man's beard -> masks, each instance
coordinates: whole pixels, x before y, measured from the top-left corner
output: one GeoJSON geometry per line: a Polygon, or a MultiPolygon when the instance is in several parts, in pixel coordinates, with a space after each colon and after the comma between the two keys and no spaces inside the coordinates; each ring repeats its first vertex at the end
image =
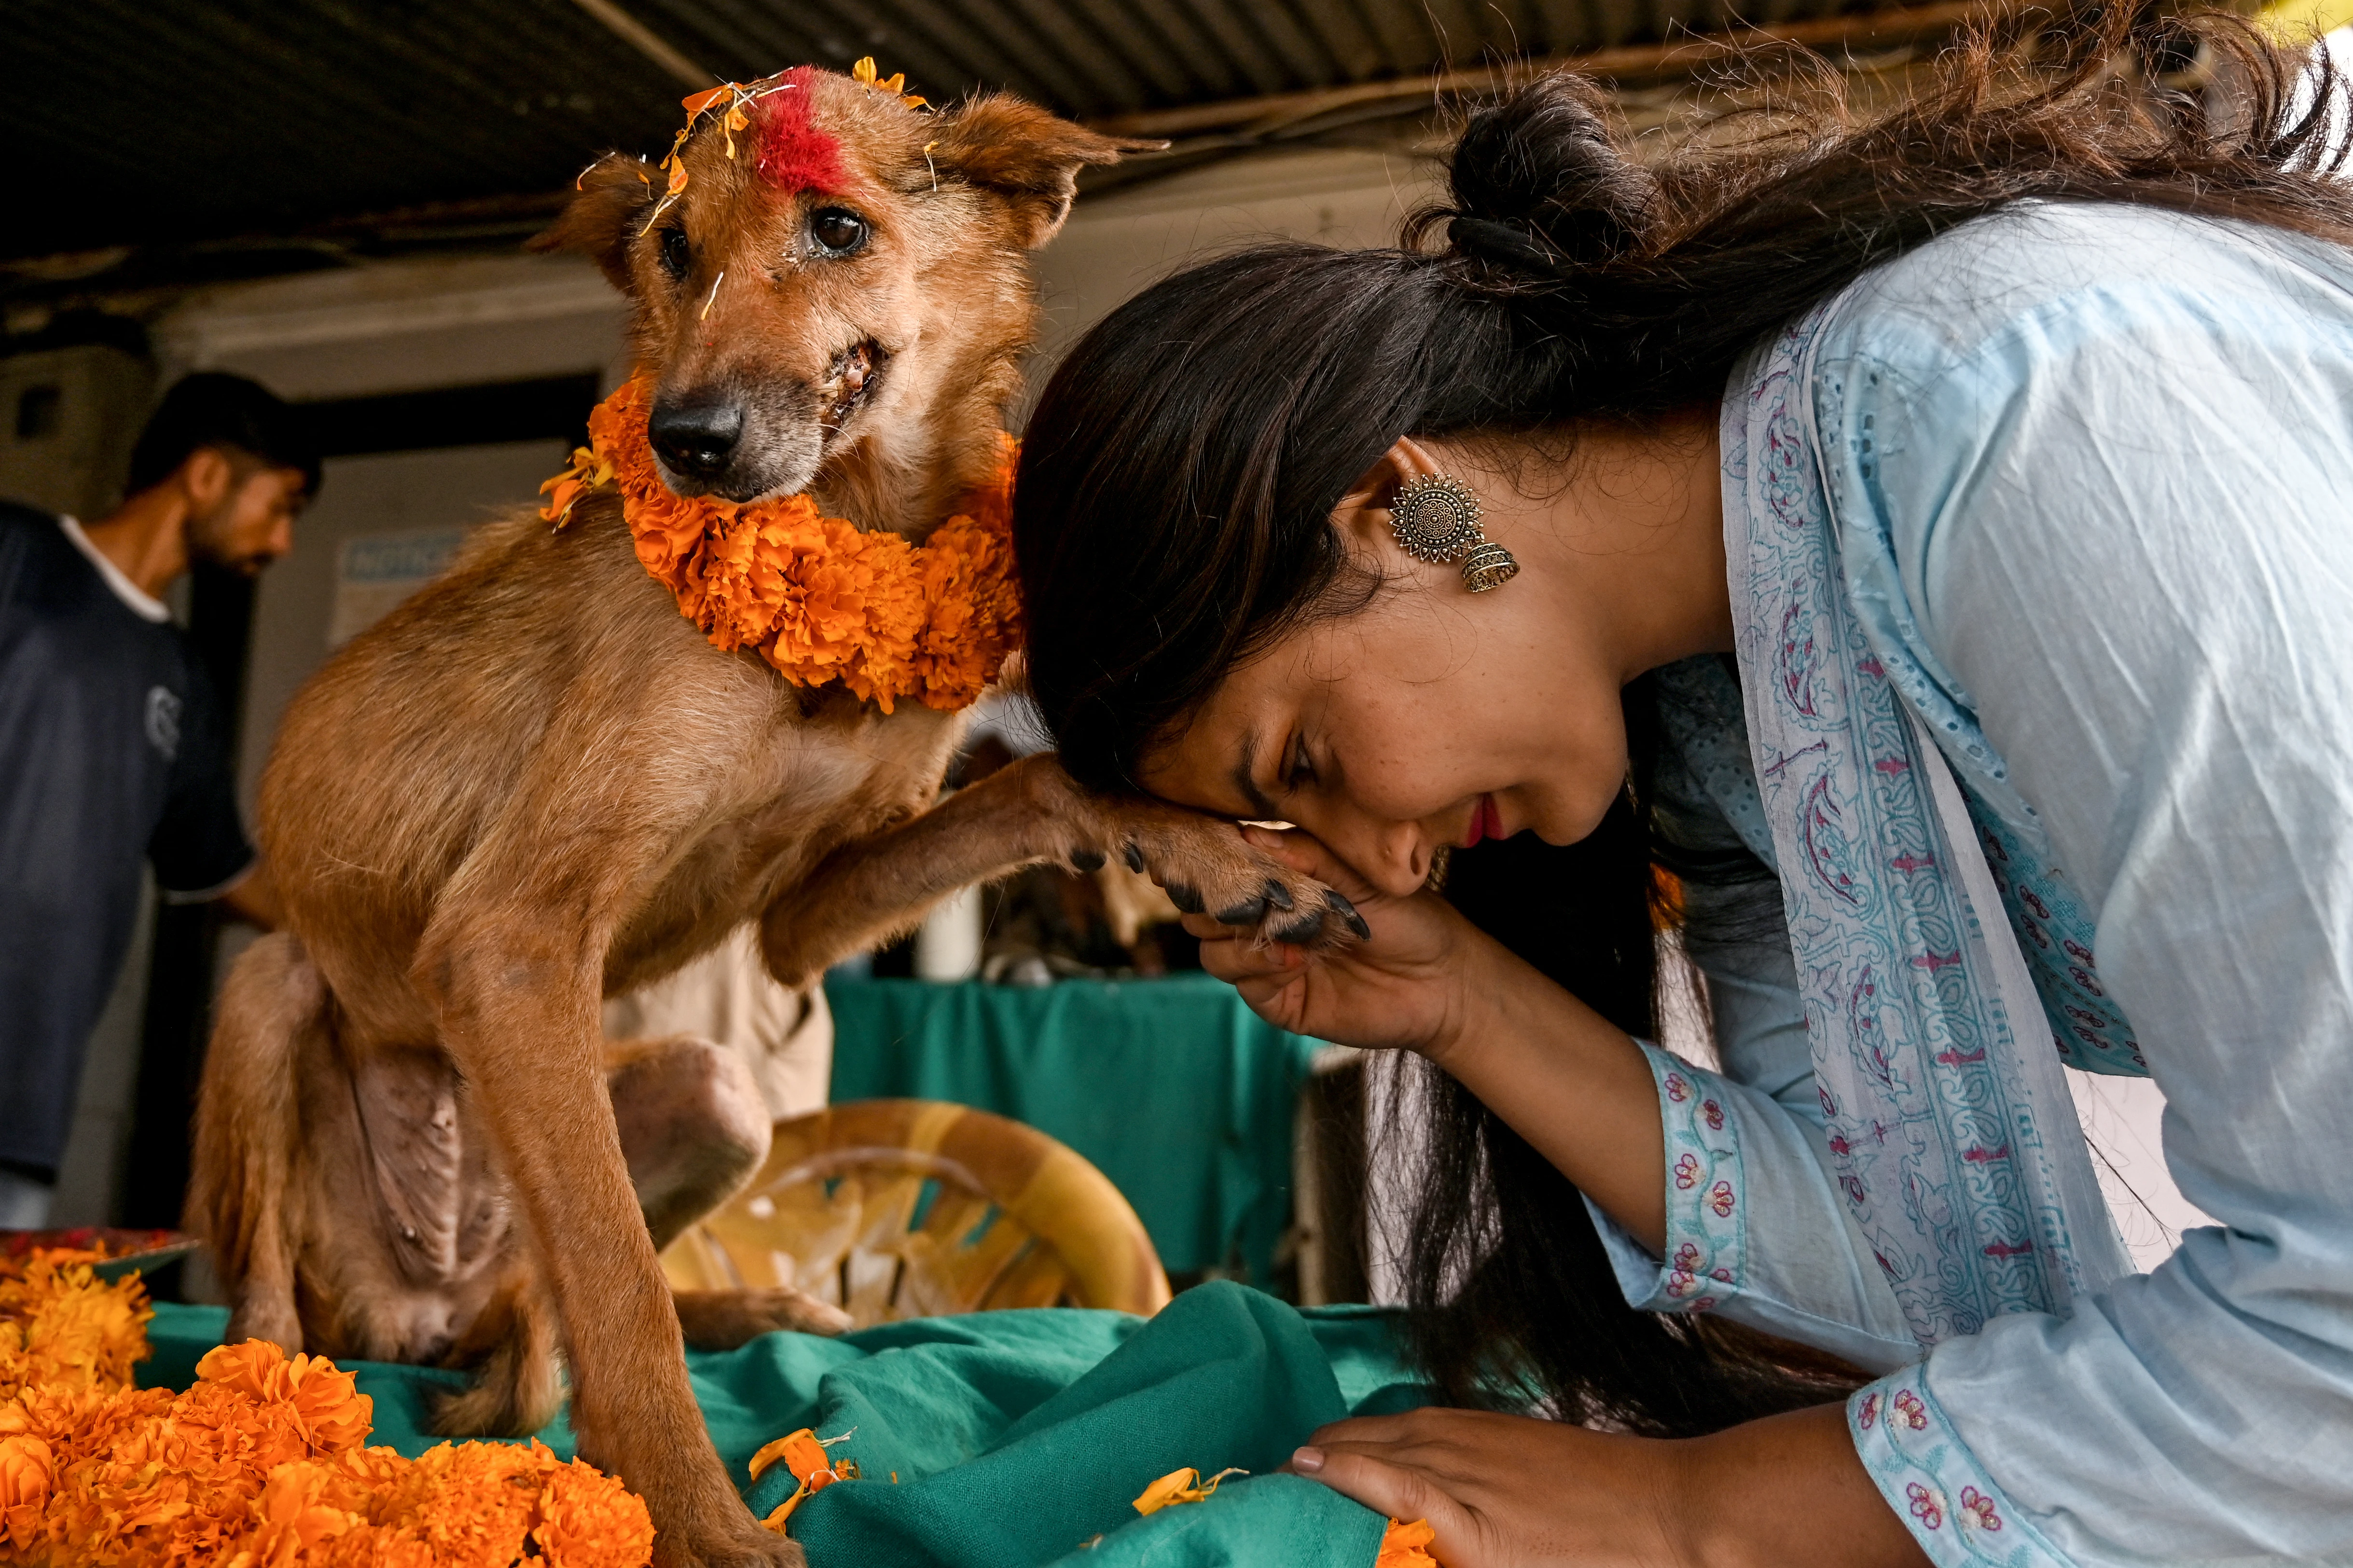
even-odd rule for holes
{"type": "Polygon", "coordinates": [[[187,531],[193,558],[207,564],[233,572],[248,578],[256,578],[274,557],[264,552],[231,552],[226,545],[232,533],[230,521],[237,505],[237,493],[233,490],[230,498],[213,511],[193,521],[187,531]]]}

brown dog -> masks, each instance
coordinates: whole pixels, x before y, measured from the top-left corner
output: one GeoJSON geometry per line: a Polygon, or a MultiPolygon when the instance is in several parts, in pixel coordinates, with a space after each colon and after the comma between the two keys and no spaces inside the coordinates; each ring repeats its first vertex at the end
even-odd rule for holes
{"type": "MultiPolygon", "coordinates": [[[[960,719],[904,702],[888,717],[835,687],[796,689],[750,653],[714,650],[638,563],[616,499],[597,493],[557,532],[527,513],[488,526],[443,578],[338,653],[291,704],[263,784],[259,833],[285,895],[290,930],[257,944],[233,970],[205,1072],[191,1210],[233,1296],[232,1339],[480,1369],[479,1384],[438,1413],[450,1433],[533,1430],[556,1409],[561,1342],[582,1451],[648,1500],[664,1564],[799,1563],[797,1548],[754,1524],[714,1456],[685,1379],[680,1347],[838,1319],[789,1291],[671,1299],[656,1248],[745,1178],[767,1147],[756,1092],[715,1048],[690,1039],[607,1047],[598,999],[656,979],[755,918],[772,973],[791,986],[910,926],[946,892],[1029,863],[1127,857],[1177,896],[1303,942],[1334,940],[1355,914],[1213,820],[1143,802],[1087,797],[1045,758],[1017,764],[931,807],[960,734],[960,719]]],[[[1060,226],[1082,164],[1113,162],[1124,146],[1003,96],[929,116],[848,78],[789,72],[801,142],[835,160],[820,190],[781,184],[756,167],[757,123],[727,134],[711,114],[681,153],[691,182],[674,200],[637,158],[604,159],[544,243],[589,254],[633,300],[638,362],[657,389],[650,432],[671,489],[742,500],[808,490],[828,513],[921,540],[950,502],[989,474],[1034,314],[1024,256],[1060,226]]]]}

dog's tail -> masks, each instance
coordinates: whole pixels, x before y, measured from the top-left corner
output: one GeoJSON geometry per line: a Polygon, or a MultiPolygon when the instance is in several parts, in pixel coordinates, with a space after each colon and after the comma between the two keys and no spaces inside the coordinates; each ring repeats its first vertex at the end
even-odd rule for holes
{"type": "Polygon", "coordinates": [[[291,933],[278,932],[256,941],[234,963],[220,995],[217,1018],[206,1058],[195,1119],[191,1181],[184,1223],[206,1242],[233,1309],[225,1342],[258,1338],[276,1342],[290,1355],[303,1347],[295,1291],[297,1161],[301,1145],[301,1061],[308,1049],[328,1048],[333,1003],[322,978],[291,933]]]}

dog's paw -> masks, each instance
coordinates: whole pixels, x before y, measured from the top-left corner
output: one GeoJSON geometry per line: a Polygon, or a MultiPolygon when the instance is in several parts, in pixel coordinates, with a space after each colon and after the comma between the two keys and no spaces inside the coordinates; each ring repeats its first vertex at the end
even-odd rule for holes
{"type": "Polygon", "coordinates": [[[702,1351],[732,1350],[763,1334],[778,1331],[797,1331],[832,1336],[847,1331],[853,1324],[849,1314],[839,1308],[792,1288],[675,1291],[673,1296],[685,1343],[702,1351]]]}
{"type": "MultiPolygon", "coordinates": [[[[1100,805],[1104,848],[1159,884],[1182,912],[1210,915],[1225,925],[1252,929],[1260,941],[1324,949],[1369,935],[1363,918],[1346,898],[1312,877],[1293,869],[1248,841],[1237,824],[1150,801],[1121,800],[1100,805]]],[[[1089,845],[1069,857],[1082,867],[1089,845]]]]}

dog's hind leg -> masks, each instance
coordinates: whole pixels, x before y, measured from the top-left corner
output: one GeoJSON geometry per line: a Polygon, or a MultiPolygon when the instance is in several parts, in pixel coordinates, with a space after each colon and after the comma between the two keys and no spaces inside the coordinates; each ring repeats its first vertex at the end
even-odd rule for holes
{"type": "Polygon", "coordinates": [[[217,1018],[205,1062],[195,1127],[193,1169],[184,1223],[210,1244],[212,1260],[232,1303],[227,1342],[259,1337],[294,1353],[302,1349],[303,1334],[297,1306],[295,1226],[301,1223],[301,1062],[305,1052],[331,1049],[332,1001],[321,977],[292,934],[279,932],[256,941],[235,963],[220,995],[217,1018]]]}
{"type": "MultiPolygon", "coordinates": [[[[768,1153],[771,1126],[758,1087],[739,1054],[697,1037],[675,1037],[608,1043],[607,1063],[617,1127],[630,1175],[657,1250],[740,1189],[768,1153]]],[[[797,1289],[783,1288],[678,1291],[673,1297],[685,1342],[698,1349],[725,1350],[779,1329],[839,1334],[851,1323],[846,1312],[797,1289]]]]}
{"type": "Polygon", "coordinates": [[[771,1125],[757,1086],[739,1054],[697,1037],[682,1036],[665,1038],[607,1042],[606,1062],[617,1130],[628,1171],[657,1251],[738,1190],[759,1166],[770,1149],[771,1125]]]}

